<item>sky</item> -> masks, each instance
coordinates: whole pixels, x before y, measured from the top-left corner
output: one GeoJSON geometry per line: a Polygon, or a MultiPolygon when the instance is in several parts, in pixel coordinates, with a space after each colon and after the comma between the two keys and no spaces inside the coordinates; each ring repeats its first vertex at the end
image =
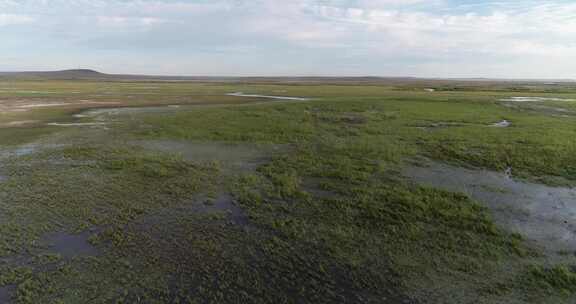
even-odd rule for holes
{"type": "Polygon", "coordinates": [[[53,70],[76,68],[89,68],[108,73],[168,75],[243,76],[380,76],[522,78],[576,78],[576,0],[516,0],[512,1],[468,0],[0,0],[0,71],[53,70]]]}

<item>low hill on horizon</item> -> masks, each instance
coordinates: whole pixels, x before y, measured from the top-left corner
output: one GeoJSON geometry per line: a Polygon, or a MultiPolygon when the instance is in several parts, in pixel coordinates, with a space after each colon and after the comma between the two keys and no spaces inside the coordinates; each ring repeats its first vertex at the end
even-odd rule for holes
{"type": "Polygon", "coordinates": [[[99,78],[108,76],[108,75],[94,70],[88,69],[68,69],[70,70],[48,71],[33,71],[11,72],[0,72],[0,77],[5,78],[92,78],[94,77],[99,78]]]}
{"type": "Polygon", "coordinates": [[[22,80],[89,80],[112,81],[166,81],[215,82],[268,83],[282,83],[286,84],[293,83],[354,84],[395,85],[407,83],[425,85],[434,85],[452,83],[480,84],[485,85],[492,83],[522,83],[524,84],[533,83],[537,84],[576,83],[576,80],[570,79],[502,79],[480,78],[434,78],[400,77],[358,76],[267,76],[169,76],[147,75],[125,74],[109,74],[91,69],[66,69],[68,70],[48,71],[31,71],[9,72],[0,72],[0,81],[9,79],[22,80]]]}

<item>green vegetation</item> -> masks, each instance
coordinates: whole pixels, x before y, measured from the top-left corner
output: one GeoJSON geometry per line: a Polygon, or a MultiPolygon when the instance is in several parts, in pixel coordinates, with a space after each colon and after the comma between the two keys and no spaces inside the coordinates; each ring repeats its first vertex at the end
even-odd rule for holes
{"type": "MultiPolygon", "coordinates": [[[[576,295],[573,270],[562,266],[544,267],[543,253],[525,243],[520,236],[496,227],[487,209],[465,195],[419,186],[405,180],[398,172],[408,163],[429,158],[456,164],[502,170],[511,166],[516,176],[548,183],[575,184],[576,176],[576,128],[570,113],[566,118],[535,110],[504,107],[498,99],[519,94],[504,88],[460,87],[429,93],[417,87],[249,84],[127,83],[21,81],[10,84],[13,91],[1,91],[0,100],[11,98],[63,99],[73,104],[78,98],[120,103],[115,106],[234,103],[219,107],[176,108],[169,112],[125,113],[103,127],[58,128],[41,126],[0,128],[0,144],[7,146],[42,139],[39,150],[28,155],[0,157],[0,198],[0,286],[15,286],[14,303],[400,303],[411,298],[423,303],[570,303],[576,295]],[[222,171],[220,162],[186,158],[182,155],[149,151],[137,143],[157,139],[179,142],[229,142],[279,147],[279,151],[265,160],[259,159],[257,169],[239,172],[222,171]],[[90,232],[87,240],[100,254],[66,258],[44,238],[50,232],[69,233],[90,232]],[[316,97],[308,102],[261,103],[266,100],[221,95],[236,91],[274,95],[316,97]],[[513,123],[508,129],[490,126],[503,118],[513,123]],[[232,194],[235,203],[217,199],[232,194]]],[[[37,110],[47,116],[33,120],[91,122],[93,117],[70,118],[84,107],[64,106],[65,111],[37,110]]],[[[554,95],[575,96],[569,87],[554,95]]],[[[545,88],[527,91],[543,94],[545,88]]]]}
{"type": "Polygon", "coordinates": [[[226,109],[217,111],[205,110],[178,114],[168,117],[149,118],[148,122],[154,126],[144,136],[190,139],[221,140],[290,143],[322,139],[326,136],[341,140],[343,146],[349,145],[379,149],[390,158],[405,159],[417,153],[438,159],[500,170],[511,166],[516,173],[528,178],[549,177],[561,177],[568,181],[576,181],[576,153],[575,128],[571,118],[548,116],[533,112],[526,113],[504,108],[496,103],[483,102],[486,96],[474,101],[473,96],[456,96],[426,97],[421,94],[412,97],[398,98],[385,96],[377,98],[334,98],[307,103],[277,106],[265,106],[254,108],[226,109]],[[513,123],[510,128],[498,128],[489,126],[505,118],[513,123]],[[433,127],[447,122],[447,127],[433,127]],[[463,98],[473,99],[465,102],[463,98]]]}
{"type": "Polygon", "coordinates": [[[568,294],[576,292],[576,274],[574,271],[573,267],[568,267],[564,265],[560,265],[549,268],[541,267],[535,267],[530,270],[529,279],[532,284],[538,284],[540,288],[544,288],[552,292],[560,290],[568,294]]]}

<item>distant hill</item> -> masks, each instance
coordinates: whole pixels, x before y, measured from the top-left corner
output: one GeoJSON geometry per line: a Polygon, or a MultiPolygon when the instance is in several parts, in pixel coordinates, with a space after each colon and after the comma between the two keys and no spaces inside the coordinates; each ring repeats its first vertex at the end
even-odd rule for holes
{"type": "Polygon", "coordinates": [[[94,70],[86,69],[69,69],[71,70],[51,71],[41,71],[19,72],[0,72],[0,78],[7,78],[30,79],[98,79],[107,78],[112,75],[105,74],[94,70]]]}
{"type": "Polygon", "coordinates": [[[50,72],[43,72],[49,74],[53,76],[74,77],[101,77],[107,75],[94,70],[88,69],[72,69],[70,70],[66,70],[50,72]]]}
{"type": "Polygon", "coordinates": [[[325,77],[321,76],[287,77],[268,77],[264,76],[260,77],[222,77],[200,76],[169,76],[135,75],[109,74],[90,69],[68,69],[70,70],[51,71],[9,72],[0,72],[0,80],[15,79],[42,80],[90,80],[113,81],[163,81],[186,82],[196,82],[257,83],[300,84],[304,83],[309,84],[344,84],[401,85],[410,84],[420,86],[426,86],[445,85],[458,83],[462,85],[483,86],[494,84],[545,84],[550,85],[563,83],[576,84],[575,80],[565,79],[499,79],[477,78],[427,78],[405,77],[376,77],[372,76],[358,77],[325,77]]]}

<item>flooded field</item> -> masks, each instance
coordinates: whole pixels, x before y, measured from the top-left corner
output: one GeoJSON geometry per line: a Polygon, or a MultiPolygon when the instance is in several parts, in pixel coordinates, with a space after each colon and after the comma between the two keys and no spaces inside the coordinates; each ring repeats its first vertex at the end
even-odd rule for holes
{"type": "Polygon", "coordinates": [[[576,101],[576,99],[561,98],[551,97],[511,97],[507,98],[501,99],[501,101],[518,102],[538,102],[557,101],[576,101]]]}
{"type": "Polygon", "coordinates": [[[273,154],[287,149],[280,146],[260,146],[241,144],[220,143],[214,142],[197,142],[181,141],[159,140],[136,142],[135,144],[148,149],[177,155],[181,156],[184,160],[201,163],[212,162],[216,162],[223,166],[228,171],[239,173],[245,171],[253,170],[270,160],[273,154]]]}
{"type": "Polygon", "coordinates": [[[297,97],[279,96],[267,95],[251,94],[247,94],[240,92],[236,92],[234,93],[230,93],[226,94],[229,96],[246,97],[251,97],[267,99],[286,100],[301,101],[305,101],[309,100],[309,98],[297,97]]]}
{"type": "Polygon", "coordinates": [[[49,253],[55,254],[64,259],[70,259],[80,257],[96,256],[100,254],[99,250],[91,244],[89,242],[89,237],[93,234],[89,231],[82,232],[84,233],[75,234],[64,232],[57,232],[46,235],[40,242],[43,243],[47,246],[49,253]]]}
{"type": "Polygon", "coordinates": [[[425,166],[406,168],[403,174],[412,180],[427,186],[463,193],[490,208],[491,212],[497,223],[508,230],[522,235],[529,240],[552,254],[560,252],[576,252],[576,189],[564,187],[553,187],[516,180],[504,172],[499,172],[477,169],[468,169],[437,163],[430,163],[425,166]]]}
{"type": "Polygon", "coordinates": [[[12,295],[15,289],[15,286],[2,286],[4,287],[0,287],[0,302],[3,303],[10,303],[12,295]]]}
{"type": "Polygon", "coordinates": [[[456,90],[427,83],[420,86],[401,85],[241,83],[60,81],[13,82],[0,92],[0,303],[274,303],[509,304],[574,303],[576,294],[576,170],[576,130],[571,114],[575,93],[539,92],[537,97],[521,97],[505,85],[491,87],[463,85],[456,90]],[[426,160],[413,166],[412,159],[426,160]]]}
{"type": "Polygon", "coordinates": [[[540,112],[563,117],[568,116],[573,116],[576,112],[576,98],[543,97],[536,97],[510,97],[499,100],[507,107],[540,112]]]}

